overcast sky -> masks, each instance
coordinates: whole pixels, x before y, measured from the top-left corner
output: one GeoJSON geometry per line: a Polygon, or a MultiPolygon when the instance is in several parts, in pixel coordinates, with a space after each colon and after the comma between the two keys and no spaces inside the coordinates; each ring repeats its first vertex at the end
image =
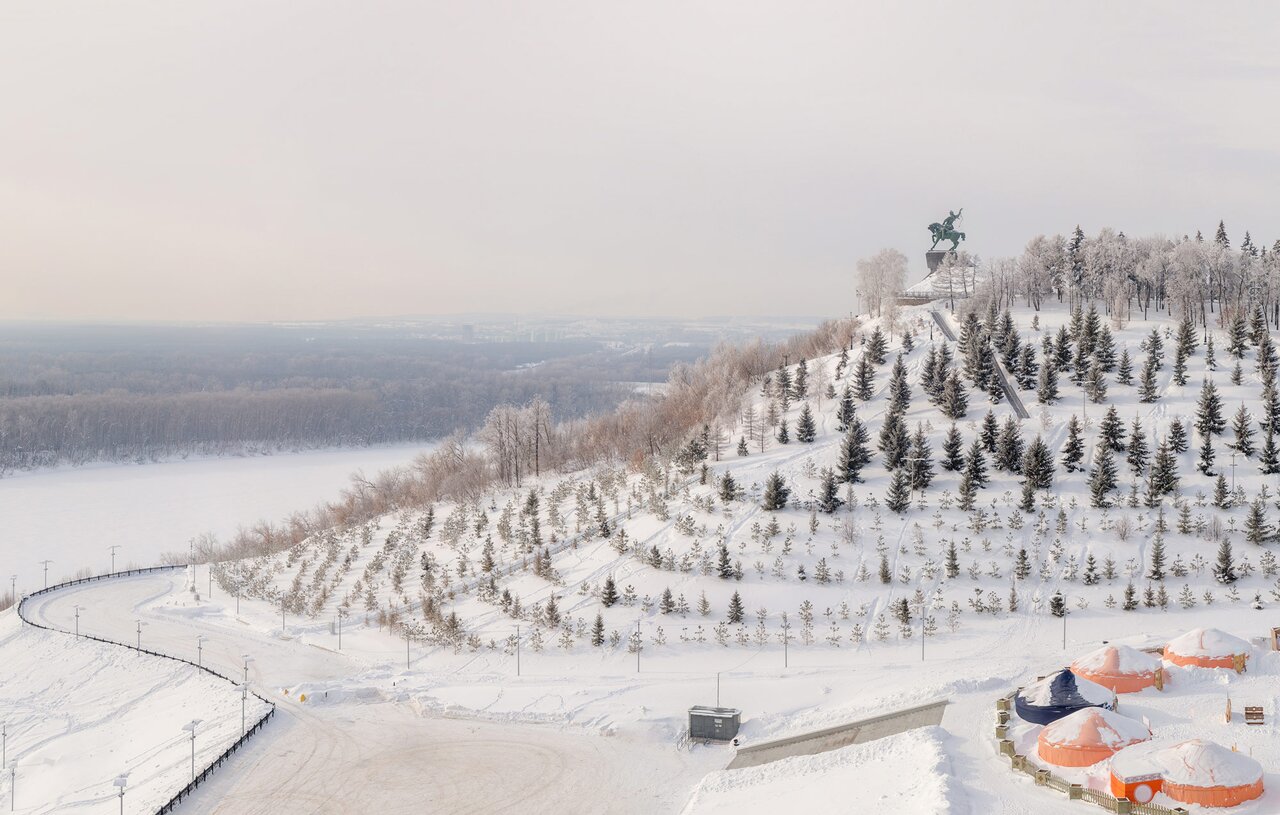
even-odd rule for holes
{"type": "Polygon", "coordinates": [[[1131,234],[1209,231],[1223,217],[1236,243],[1246,228],[1267,245],[1280,236],[1280,4],[951,3],[549,2],[160,2],[39,0],[0,7],[0,318],[258,320],[495,311],[609,314],[835,314],[852,307],[852,271],[857,260],[889,245],[905,252],[922,272],[928,223],[963,205],[970,250],[986,257],[1015,254],[1032,234],[1112,225],[1131,234]]]}

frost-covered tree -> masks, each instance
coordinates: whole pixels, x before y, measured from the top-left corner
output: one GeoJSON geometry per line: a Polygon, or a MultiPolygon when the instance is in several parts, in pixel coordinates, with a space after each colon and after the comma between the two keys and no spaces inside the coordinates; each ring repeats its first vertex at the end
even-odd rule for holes
{"type": "Polygon", "coordinates": [[[790,492],[784,479],[779,472],[773,471],[766,480],[762,506],[765,511],[777,511],[785,508],[790,496],[790,492]]]}

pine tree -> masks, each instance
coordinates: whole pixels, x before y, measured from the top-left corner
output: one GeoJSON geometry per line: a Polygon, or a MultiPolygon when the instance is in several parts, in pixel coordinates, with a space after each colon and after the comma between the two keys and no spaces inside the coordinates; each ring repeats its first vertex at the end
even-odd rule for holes
{"type": "Polygon", "coordinates": [[[1233,420],[1233,428],[1235,436],[1235,441],[1231,446],[1241,455],[1247,458],[1251,457],[1255,451],[1253,441],[1254,431],[1252,418],[1244,404],[1242,403],[1233,420]]]}
{"type": "Polygon", "coordinates": [[[818,509],[827,514],[831,514],[837,511],[844,503],[839,496],[839,483],[833,470],[827,468],[822,471],[822,478],[818,501],[818,509]]]}
{"type": "Polygon", "coordinates": [[[943,445],[943,457],[941,463],[943,468],[949,471],[958,471],[963,465],[963,457],[962,453],[963,445],[962,438],[957,426],[954,422],[949,429],[943,445]]]}
{"type": "Polygon", "coordinates": [[[1108,445],[1099,443],[1095,448],[1094,457],[1094,464],[1090,479],[1091,506],[1102,508],[1110,506],[1109,494],[1117,485],[1116,472],[1112,450],[1108,445]]]}
{"type": "Polygon", "coordinates": [[[1126,386],[1131,385],[1133,381],[1132,370],[1132,362],[1126,347],[1122,352],[1117,372],[1117,382],[1126,386]]]}
{"type": "Polygon", "coordinates": [[[903,413],[909,408],[911,395],[910,388],[907,382],[907,374],[903,355],[899,353],[891,370],[891,375],[888,389],[889,397],[889,411],[903,413]]]}
{"type": "Polygon", "coordinates": [[[591,645],[598,648],[603,646],[605,641],[605,628],[603,616],[600,612],[597,612],[591,633],[590,641],[591,645]]]}
{"type": "Polygon", "coordinates": [[[658,607],[660,614],[669,615],[675,608],[675,600],[670,588],[666,587],[660,597],[658,607]]]}
{"type": "Polygon", "coordinates": [[[1226,233],[1224,221],[1220,220],[1215,237],[1215,242],[1223,248],[1230,248],[1230,242],[1226,233]]]}
{"type": "Polygon", "coordinates": [[[1134,584],[1130,581],[1126,586],[1124,590],[1124,595],[1122,605],[1123,610],[1128,611],[1136,610],[1138,606],[1134,584]]]}
{"type": "Polygon", "coordinates": [[[1107,446],[1114,452],[1124,452],[1126,431],[1115,407],[1111,406],[1101,421],[1099,430],[1101,439],[1106,442],[1107,446]]]}
{"type": "Polygon", "coordinates": [[[801,358],[797,365],[795,377],[793,383],[793,392],[796,399],[805,399],[808,394],[808,374],[807,363],[805,359],[801,358]]]}
{"type": "Polygon", "coordinates": [[[611,607],[617,603],[619,598],[615,582],[611,574],[606,577],[600,596],[601,604],[606,607],[611,607]]]}
{"type": "Polygon", "coordinates": [[[913,489],[923,491],[927,489],[934,477],[931,448],[923,428],[923,424],[917,423],[917,429],[912,437],[908,467],[910,474],[910,482],[913,489]]]}
{"type": "Polygon", "coordinates": [[[963,384],[957,372],[953,371],[948,375],[943,389],[940,408],[946,417],[954,421],[962,418],[966,415],[968,407],[968,398],[963,384]]]}
{"type": "Polygon", "coordinates": [[[872,364],[879,366],[885,364],[885,356],[887,348],[887,342],[881,329],[878,325],[874,328],[866,347],[866,356],[869,356],[872,364]]]}
{"type": "Polygon", "coordinates": [[[1162,368],[1163,362],[1163,342],[1158,330],[1154,327],[1143,344],[1150,358],[1157,369],[1162,368]]]}
{"type": "Polygon", "coordinates": [[[1024,580],[1028,578],[1031,572],[1031,567],[1027,551],[1024,547],[1019,549],[1014,566],[1014,575],[1017,580],[1024,580]]]}
{"type": "Polygon", "coordinates": [[[1197,405],[1197,411],[1195,427],[1201,434],[1210,436],[1222,433],[1226,427],[1226,423],[1222,413],[1222,404],[1215,385],[1211,380],[1206,379],[1203,383],[1201,392],[1197,405]]]}
{"type": "Polygon", "coordinates": [[[734,570],[727,547],[724,543],[721,543],[718,553],[717,574],[720,579],[725,580],[733,579],[735,574],[734,570]]]}
{"type": "Polygon", "coordinates": [[[988,414],[984,417],[982,426],[980,432],[980,438],[985,449],[989,452],[995,453],[999,434],[999,425],[994,412],[989,410],[988,414]]]}
{"type": "Polygon", "coordinates": [[[884,465],[887,470],[897,470],[904,463],[909,451],[909,438],[906,430],[905,421],[900,413],[890,411],[886,416],[878,441],[878,449],[884,454],[884,465]]]}
{"type": "Polygon", "coordinates": [[[1149,450],[1139,417],[1135,417],[1130,432],[1127,453],[1127,463],[1135,476],[1141,475],[1146,469],[1149,459],[1149,450]]]}
{"type": "Polygon", "coordinates": [[[1238,360],[1243,358],[1248,344],[1248,336],[1246,324],[1243,313],[1239,311],[1228,326],[1228,341],[1227,350],[1230,355],[1238,360]]]}
{"type": "Polygon", "coordinates": [[[1058,379],[1057,368],[1047,363],[1040,368],[1037,392],[1037,399],[1042,404],[1051,404],[1057,401],[1060,397],[1058,386],[1058,379]]]}
{"type": "Polygon", "coordinates": [[[1096,560],[1095,556],[1090,552],[1086,558],[1085,565],[1082,576],[1082,582],[1086,585],[1096,585],[1099,581],[1099,577],[1096,560]]]}
{"type": "Polygon", "coordinates": [[[781,419],[776,436],[776,440],[781,444],[788,444],[790,441],[790,435],[787,421],[785,417],[781,419]]]}
{"type": "Polygon", "coordinates": [[[1175,359],[1172,378],[1174,383],[1179,386],[1185,386],[1187,382],[1187,356],[1180,346],[1175,352],[1175,359]]]}
{"type": "Polygon", "coordinates": [[[1176,342],[1176,347],[1187,357],[1192,356],[1198,346],[1199,342],[1195,327],[1189,314],[1180,321],[1176,342]]]}
{"type": "Polygon", "coordinates": [[[1102,367],[1103,371],[1108,372],[1115,370],[1116,363],[1114,339],[1109,327],[1104,324],[1099,331],[1093,347],[1093,357],[1102,367]]]}
{"type": "Polygon", "coordinates": [[[1214,577],[1220,583],[1226,585],[1233,584],[1238,579],[1235,570],[1232,549],[1229,539],[1224,536],[1219,545],[1215,564],[1213,570],[1214,577]]]}
{"type": "Polygon", "coordinates": [[[886,555],[881,555],[878,571],[878,577],[881,583],[886,585],[891,583],[892,575],[886,555]]]}
{"type": "Polygon", "coordinates": [[[903,514],[910,505],[910,481],[905,470],[899,469],[893,473],[888,490],[885,497],[886,506],[892,511],[899,514],[903,514]]]}
{"type": "Polygon", "coordinates": [[[1179,481],[1176,458],[1166,438],[1161,440],[1157,448],[1152,464],[1150,476],[1153,494],[1157,497],[1175,493],[1178,487],[1179,481]]]}
{"type": "Polygon", "coordinates": [[[811,410],[807,401],[802,407],[797,423],[796,437],[798,442],[805,443],[813,443],[816,438],[816,424],[811,410]]]}
{"type": "Polygon", "coordinates": [[[728,607],[727,622],[730,624],[742,624],[744,617],[744,608],[742,599],[739,592],[735,591],[730,600],[728,607]]]}
{"type": "Polygon", "coordinates": [[[866,402],[872,398],[874,386],[874,371],[866,352],[860,358],[855,370],[853,388],[854,395],[861,401],[866,402]]]}
{"type": "Polygon", "coordinates": [[[1205,364],[1207,369],[1211,371],[1216,370],[1216,364],[1215,345],[1213,335],[1209,335],[1206,341],[1205,364]]]}
{"type": "Polygon", "coordinates": [[[1024,479],[1034,490],[1046,490],[1052,487],[1055,468],[1052,455],[1041,436],[1037,435],[1029,445],[1023,458],[1021,471],[1024,479]]]}
{"type": "Polygon", "coordinates": [[[841,481],[847,483],[861,482],[860,474],[862,467],[871,462],[871,455],[867,446],[868,442],[868,434],[862,422],[855,416],[851,419],[851,423],[841,443],[838,460],[838,474],[841,481]]]}
{"type": "Polygon", "coordinates": [[[1019,424],[1011,415],[1006,420],[1001,429],[997,442],[995,463],[997,468],[1009,472],[1017,472],[1021,464],[1024,447],[1019,424]]]}
{"type": "Polygon", "coordinates": [[[783,478],[776,470],[767,477],[763,500],[763,508],[767,511],[777,511],[785,508],[790,496],[790,492],[783,478]]]}
{"type": "Polygon", "coordinates": [[[1185,426],[1180,418],[1175,418],[1170,422],[1169,435],[1169,442],[1174,452],[1180,454],[1189,451],[1189,440],[1185,426]]]}
{"type": "Polygon", "coordinates": [[[1265,431],[1273,427],[1280,431],[1280,390],[1277,386],[1276,377],[1272,374],[1268,375],[1264,374],[1263,379],[1261,414],[1259,424],[1265,431]]]}
{"type": "Polygon", "coordinates": [[[1230,492],[1228,490],[1226,479],[1224,475],[1219,474],[1215,482],[1215,487],[1213,500],[1214,506],[1223,509],[1229,508],[1232,500],[1230,492]]]}
{"type": "Polygon", "coordinates": [[[1059,618],[1065,617],[1067,613],[1066,602],[1064,597],[1060,591],[1054,593],[1051,597],[1049,606],[1052,616],[1059,618]]]}
{"type": "Polygon", "coordinates": [[[1070,364],[1072,360],[1072,353],[1071,342],[1066,326],[1061,326],[1057,335],[1056,347],[1054,352],[1056,363],[1055,367],[1060,370],[1067,368],[1070,364]]]}
{"type": "Polygon", "coordinates": [[[744,436],[740,436],[739,442],[737,448],[737,455],[741,457],[749,455],[749,451],[747,445],[746,440],[744,436]]]}
{"type": "Polygon", "coordinates": [[[1004,396],[1004,389],[1001,378],[994,369],[994,358],[992,361],[993,365],[991,373],[987,380],[985,391],[988,397],[988,401],[993,404],[997,404],[1001,402],[1004,396]]]}
{"type": "Polygon", "coordinates": [[[1275,373],[1280,359],[1270,332],[1263,332],[1257,347],[1257,370],[1262,374],[1275,373]]]}
{"type": "Polygon", "coordinates": [[[1068,422],[1068,438],[1062,450],[1062,465],[1067,472],[1077,472],[1082,471],[1081,463],[1083,459],[1084,446],[1081,436],[1081,427],[1078,417],[1073,414],[1068,422]]]}
{"type": "Polygon", "coordinates": [[[1254,307],[1251,313],[1250,326],[1250,340],[1255,345],[1259,345],[1263,342],[1262,338],[1268,331],[1267,323],[1261,302],[1255,302],[1254,307]]]}
{"type": "Polygon", "coordinates": [[[979,488],[967,470],[962,473],[958,489],[958,505],[960,509],[966,512],[972,511],[974,507],[977,494],[979,488]]]}

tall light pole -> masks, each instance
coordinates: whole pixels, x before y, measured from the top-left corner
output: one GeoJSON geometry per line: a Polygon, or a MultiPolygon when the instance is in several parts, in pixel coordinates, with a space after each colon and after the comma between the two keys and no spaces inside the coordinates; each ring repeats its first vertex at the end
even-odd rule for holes
{"type": "Polygon", "coordinates": [[[640,622],[641,621],[637,620],[636,631],[636,642],[635,646],[636,654],[637,674],[640,672],[640,659],[641,645],[640,622]]]}
{"type": "Polygon", "coordinates": [[[346,614],[345,609],[340,607],[337,614],[338,649],[340,652],[342,649],[342,622],[346,614]]]}
{"type": "Polygon", "coordinates": [[[113,785],[119,788],[120,813],[123,815],[124,811],[123,802],[124,798],[125,788],[127,785],[128,773],[123,773],[114,780],[113,785]]]}
{"type": "Polygon", "coordinates": [[[44,566],[44,588],[48,589],[48,565],[55,561],[47,559],[39,562],[44,566]]]}
{"type": "Polygon", "coordinates": [[[189,731],[191,735],[190,741],[191,743],[191,780],[195,781],[195,738],[197,725],[203,720],[195,719],[182,726],[183,731],[189,731]]]}
{"type": "Polygon", "coordinates": [[[11,798],[11,813],[16,807],[16,761],[10,768],[11,798]]]}
{"type": "Polygon", "coordinates": [[[15,604],[17,603],[18,599],[16,592],[16,583],[17,575],[11,575],[11,595],[12,599],[15,604]]]}
{"type": "Polygon", "coordinates": [[[137,649],[141,651],[141,628],[147,624],[140,620],[136,620],[137,644],[137,649]]]}
{"type": "Polygon", "coordinates": [[[246,732],[246,705],[248,690],[248,685],[242,682],[239,686],[242,694],[242,738],[246,732]]]}
{"type": "Polygon", "coordinates": [[[111,573],[115,573],[116,569],[115,561],[116,559],[116,550],[122,547],[118,545],[110,545],[109,548],[111,559],[111,573]]]}
{"type": "Polygon", "coordinates": [[[75,624],[75,635],[78,639],[79,635],[78,627],[79,619],[79,613],[81,609],[81,606],[75,604],[74,608],[75,624]]]}
{"type": "Polygon", "coordinates": [[[517,676],[521,676],[520,633],[520,626],[517,624],[516,637],[516,656],[517,676]]]}
{"type": "Polygon", "coordinates": [[[7,762],[7,723],[0,721],[0,767],[3,767],[7,762]]]}
{"type": "Polygon", "coordinates": [[[206,641],[206,637],[200,634],[197,638],[198,660],[198,668],[202,668],[202,654],[203,642],[206,641]]]}

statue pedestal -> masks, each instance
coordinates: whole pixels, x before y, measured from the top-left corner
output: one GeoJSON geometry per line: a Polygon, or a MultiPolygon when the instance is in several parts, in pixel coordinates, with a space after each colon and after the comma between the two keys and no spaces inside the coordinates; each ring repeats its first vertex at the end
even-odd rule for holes
{"type": "Polygon", "coordinates": [[[950,250],[935,250],[926,252],[927,263],[931,276],[936,271],[946,256],[954,253],[950,250]]]}

